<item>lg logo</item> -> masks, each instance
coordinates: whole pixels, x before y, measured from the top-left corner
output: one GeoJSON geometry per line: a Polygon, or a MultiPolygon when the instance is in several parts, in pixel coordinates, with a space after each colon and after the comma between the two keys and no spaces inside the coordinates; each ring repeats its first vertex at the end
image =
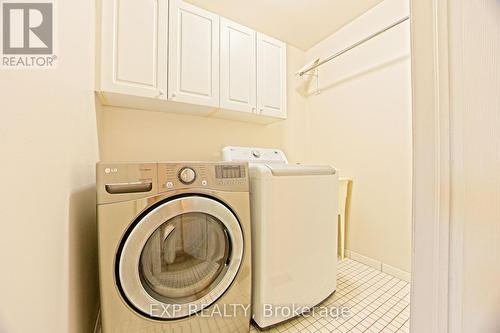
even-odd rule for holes
{"type": "Polygon", "coordinates": [[[105,168],[104,172],[107,174],[113,173],[117,173],[118,171],[118,169],[116,168],[105,168]]]}

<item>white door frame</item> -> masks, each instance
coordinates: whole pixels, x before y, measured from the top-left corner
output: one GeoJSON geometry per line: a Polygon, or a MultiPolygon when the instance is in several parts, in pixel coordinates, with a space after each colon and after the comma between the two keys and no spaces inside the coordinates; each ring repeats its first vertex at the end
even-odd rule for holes
{"type": "Polygon", "coordinates": [[[449,60],[448,53],[449,41],[448,28],[449,18],[447,0],[411,0],[412,70],[413,110],[413,233],[412,258],[411,323],[410,328],[412,333],[427,333],[448,332],[450,320],[449,310],[450,244],[450,212],[450,117],[449,60]]]}

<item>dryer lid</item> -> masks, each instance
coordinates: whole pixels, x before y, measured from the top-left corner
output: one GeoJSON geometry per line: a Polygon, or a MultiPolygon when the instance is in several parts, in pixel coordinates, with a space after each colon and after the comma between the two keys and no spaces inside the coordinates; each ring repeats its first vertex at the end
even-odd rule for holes
{"type": "Polygon", "coordinates": [[[284,165],[276,164],[266,164],[266,167],[269,168],[273,176],[308,176],[312,175],[316,176],[323,175],[336,175],[336,169],[331,166],[327,165],[311,165],[289,164],[284,165]]]}

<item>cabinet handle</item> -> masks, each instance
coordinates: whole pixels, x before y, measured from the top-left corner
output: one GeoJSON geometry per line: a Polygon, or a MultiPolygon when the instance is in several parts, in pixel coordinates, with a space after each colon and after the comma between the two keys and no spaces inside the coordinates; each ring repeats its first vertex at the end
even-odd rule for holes
{"type": "Polygon", "coordinates": [[[256,113],[256,108],[252,108],[252,113],[256,113]]]}
{"type": "Polygon", "coordinates": [[[160,90],[158,91],[158,95],[155,97],[160,98],[164,95],[164,91],[160,90]]]}
{"type": "Polygon", "coordinates": [[[172,99],[176,97],[176,93],[172,93],[171,96],[172,99]]]}
{"type": "Polygon", "coordinates": [[[264,110],[265,109],[260,109],[260,114],[262,114],[264,110]]]}

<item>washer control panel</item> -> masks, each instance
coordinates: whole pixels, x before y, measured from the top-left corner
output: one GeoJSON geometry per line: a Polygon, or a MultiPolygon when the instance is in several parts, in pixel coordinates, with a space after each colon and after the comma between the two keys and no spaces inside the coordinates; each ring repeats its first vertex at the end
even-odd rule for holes
{"type": "Polygon", "coordinates": [[[247,163],[237,162],[215,162],[211,163],[191,162],[169,162],[165,163],[158,163],[158,188],[160,192],[189,188],[203,188],[230,191],[248,191],[248,168],[247,163]]]}
{"type": "Polygon", "coordinates": [[[215,168],[215,175],[217,179],[241,179],[246,177],[246,170],[245,165],[232,164],[224,164],[220,165],[216,165],[215,168]]]}

